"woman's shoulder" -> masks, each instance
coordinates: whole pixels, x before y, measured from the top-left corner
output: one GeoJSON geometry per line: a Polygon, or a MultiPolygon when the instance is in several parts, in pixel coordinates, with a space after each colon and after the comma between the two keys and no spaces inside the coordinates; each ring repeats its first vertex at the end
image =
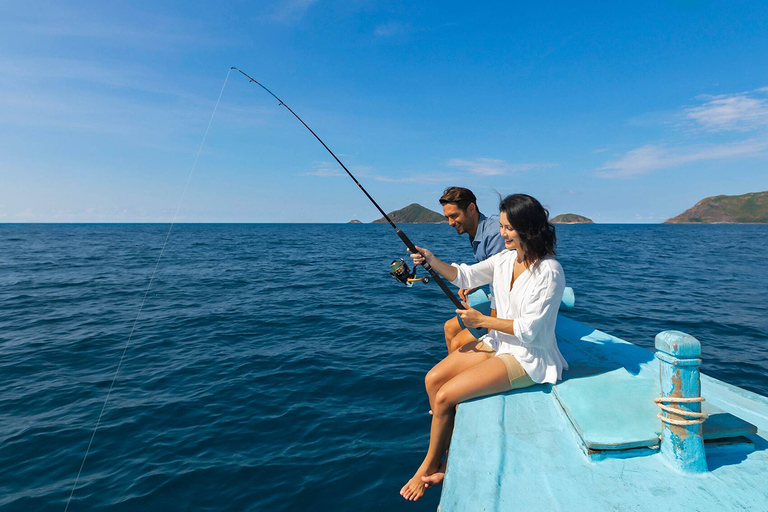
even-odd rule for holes
{"type": "Polygon", "coordinates": [[[516,251],[514,250],[505,249],[487,258],[487,260],[497,262],[506,261],[512,258],[516,258],[516,251]]]}
{"type": "Polygon", "coordinates": [[[534,266],[535,268],[535,272],[544,274],[549,275],[564,275],[563,269],[559,261],[553,256],[549,255],[538,260],[534,266]]]}

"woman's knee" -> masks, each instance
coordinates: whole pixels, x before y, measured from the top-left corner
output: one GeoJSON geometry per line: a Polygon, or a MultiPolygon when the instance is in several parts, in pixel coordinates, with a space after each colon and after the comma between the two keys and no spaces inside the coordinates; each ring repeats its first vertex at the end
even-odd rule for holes
{"type": "Polygon", "coordinates": [[[433,410],[435,414],[440,414],[448,410],[453,410],[457,404],[455,394],[451,392],[450,386],[444,385],[436,393],[433,406],[433,410]]]}
{"type": "Polygon", "coordinates": [[[431,394],[439,389],[443,383],[443,378],[442,373],[435,366],[425,375],[425,387],[427,392],[431,394]]]}
{"type": "Polygon", "coordinates": [[[464,330],[452,339],[450,343],[450,353],[461,348],[467,344],[476,341],[476,339],[469,330],[464,330]]]}

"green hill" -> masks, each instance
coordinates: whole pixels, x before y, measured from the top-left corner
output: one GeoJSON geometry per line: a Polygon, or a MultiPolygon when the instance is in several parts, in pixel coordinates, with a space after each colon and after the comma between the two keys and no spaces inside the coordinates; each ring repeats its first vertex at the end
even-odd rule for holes
{"type": "Polygon", "coordinates": [[[564,214],[558,215],[551,219],[551,222],[557,224],[590,224],[595,223],[590,219],[580,215],[570,213],[568,214],[564,214]]]}
{"type": "MultiPolygon", "coordinates": [[[[442,223],[447,222],[443,215],[428,209],[416,203],[414,203],[399,210],[389,212],[388,215],[394,223],[442,223]]],[[[381,223],[388,222],[383,218],[373,221],[375,223],[381,223]]]]}
{"type": "Polygon", "coordinates": [[[768,223],[768,191],[733,196],[721,195],[703,199],[691,208],[676,217],[666,220],[665,223],[768,223]]]}

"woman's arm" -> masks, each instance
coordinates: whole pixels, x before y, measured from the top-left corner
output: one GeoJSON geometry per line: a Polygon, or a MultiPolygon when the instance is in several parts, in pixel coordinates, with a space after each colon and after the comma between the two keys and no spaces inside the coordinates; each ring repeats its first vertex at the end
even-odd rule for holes
{"type": "Polygon", "coordinates": [[[474,288],[486,284],[491,283],[493,279],[495,261],[502,253],[493,256],[481,262],[471,265],[464,264],[458,265],[454,264],[450,265],[440,260],[436,257],[431,252],[424,248],[416,247],[419,252],[411,254],[414,264],[420,265],[426,261],[431,267],[453,284],[461,288],[474,288]]]}
{"type": "Polygon", "coordinates": [[[552,314],[557,315],[565,286],[565,277],[559,264],[555,262],[549,268],[545,269],[536,276],[537,283],[531,294],[526,299],[525,303],[521,305],[520,315],[515,324],[515,330],[513,334],[524,344],[535,342],[542,327],[552,314]]]}
{"type": "Polygon", "coordinates": [[[415,265],[422,265],[425,261],[436,271],[443,277],[450,281],[454,281],[458,274],[457,268],[440,260],[432,253],[427,249],[416,246],[418,253],[411,253],[411,257],[415,265]]]}
{"type": "Polygon", "coordinates": [[[473,327],[486,328],[509,334],[514,335],[514,320],[510,319],[503,319],[496,317],[487,316],[474,309],[470,308],[466,302],[463,302],[468,309],[457,309],[456,312],[466,327],[473,327]]]}

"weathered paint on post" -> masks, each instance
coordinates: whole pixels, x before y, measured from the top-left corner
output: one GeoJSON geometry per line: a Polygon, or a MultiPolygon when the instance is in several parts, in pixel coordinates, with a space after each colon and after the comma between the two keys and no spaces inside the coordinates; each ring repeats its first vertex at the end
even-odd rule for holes
{"type": "MultiPolygon", "coordinates": [[[[672,398],[695,399],[701,397],[700,375],[699,371],[701,350],[700,342],[694,337],[679,331],[663,331],[655,337],[656,356],[659,361],[661,391],[663,398],[672,398]]],[[[695,417],[701,415],[701,401],[684,402],[662,401],[669,407],[693,413],[687,416],[664,410],[661,415],[673,422],[688,423],[680,426],[662,420],[661,439],[661,451],[672,467],[687,473],[708,472],[703,437],[703,422],[695,417]]]]}

